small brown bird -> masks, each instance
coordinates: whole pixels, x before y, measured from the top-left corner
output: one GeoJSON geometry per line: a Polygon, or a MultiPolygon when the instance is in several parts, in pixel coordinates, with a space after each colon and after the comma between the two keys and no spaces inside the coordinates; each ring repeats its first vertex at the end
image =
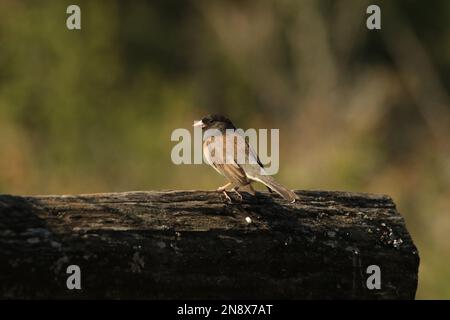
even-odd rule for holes
{"type": "Polygon", "coordinates": [[[193,126],[199,126],[204,130],[205,134],[203,145],[203,151],[206,161],[218,172],[229,180],[230,182],[216,190],[222,192],[230,203],[231,199],[225,190],[230,187],[238,196],[242,201],[242,196],[237,190],[245,191],[255,196],[255,191],[251,185],[252,182],[256,181],[265,185],[270,191],[274,190],[285,199],[292,203],[297,199],[296,194],[292,191],[279,184],[272,176],[266,174],[263,166],[258,156],[242,135],[235,132],[236,128],[230,120],[220,115],[208,115],[201,120],[195,121],[193,126]]]}

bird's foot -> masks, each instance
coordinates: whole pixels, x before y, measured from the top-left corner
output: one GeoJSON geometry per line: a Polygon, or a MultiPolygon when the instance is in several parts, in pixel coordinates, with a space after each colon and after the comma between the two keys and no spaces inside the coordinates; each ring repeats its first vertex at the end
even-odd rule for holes
{"type": "Polygon", "coordinates": [[[225,197],[226,201],[230,204],[234,203],[232,201],[232,200],[225,190],[222,190],[222,192],[225,197]]]}
{"type": "Polygon", "coordinates": [[[239,201],[242,202],[243,200],[243,196],[234,188],[233,187],[232,191],[237,194],[239,201]]]}

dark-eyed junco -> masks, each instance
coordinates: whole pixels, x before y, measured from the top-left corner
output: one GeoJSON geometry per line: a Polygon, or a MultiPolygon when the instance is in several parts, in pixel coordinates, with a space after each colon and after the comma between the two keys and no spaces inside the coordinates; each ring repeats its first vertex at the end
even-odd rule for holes
{"type": "Polygon", "coordinates": [[[252,182],[257,181],[263,184],[280,195],[285,199],[292,203],[297,199],[295,193],[281,185],[271,176],[265,174],[264,168],[256,153],[241,134],[235,132],[236,128],[230,120],[220,115],[208,115],[201,120],[195,121],[193,126],[200,126],[204,132],[203,153],[206,160],[213,168],[228,179],[230,182],[216,190],[223,193],[230,203],[231,200],[226,191],[228,187],[242,199],[242,197],[238,190],[245,191],[255,196],[255,191],[251,185],[252,182]]]}

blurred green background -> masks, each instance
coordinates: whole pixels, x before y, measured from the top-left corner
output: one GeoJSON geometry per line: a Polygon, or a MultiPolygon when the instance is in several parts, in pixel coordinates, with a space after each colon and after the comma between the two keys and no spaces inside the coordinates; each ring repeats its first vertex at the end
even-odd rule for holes
{"type": "Polygon", "coordinates": [[[224,180],[207,166],[189,165],[175,166],[170,159],[170,150],[176,144],[169,139],[174,128],[190,128],[192,121],[210,112],[219,112],[229,116],[239,128],[280,128],[280,170],[277,179],[291,188],[341,190],[389,194],[396,202],[419,249],[421,260],[417,298],[450,298],[450,144],[450,1],[315,1],[311,0],[247,1],[27,1],[9,0],[0,2],[0,193],[21,194],[59,194],[161,189],[215,189],[224,180]],[[365,27],[367,6],[374,2],[382,8],[382,31],[370,31],[365,27]],[[82,31],[70,31],[66,29],[67,5],[79,4],[82,12],[82,31]]]}

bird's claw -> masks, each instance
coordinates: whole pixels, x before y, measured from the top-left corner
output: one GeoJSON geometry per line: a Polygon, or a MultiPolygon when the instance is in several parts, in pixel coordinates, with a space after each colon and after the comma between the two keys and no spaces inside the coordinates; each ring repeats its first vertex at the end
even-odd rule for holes
{"type": "Polygon", "coordinates": [[[236,189],[232,189],[233,192],[237,194],[239,201],[242,202],[243,201],[243,197],[236,189]]]}
{"type": "MultiPolygon", "coordinates": [[[[232,204],[233,202],[231,198],[228,194],[225,188],[229,186],[229,184],[226,185],[218,188],[217,191],[223,194],[226,200],[229,204],[232,204]]],[[[243,201],[243,197],[238,191],[236,188],[232,188],[231,191],[235,193],[237,195],[239,202],[241,202],[243,201]]]]}
{"type": "Polygon", "coordinates": [[[222,190],[222,192],[225,197],[225,198],[229,204],[232,204],[233,203],[230,197],[225,190],[222,190]]]}

